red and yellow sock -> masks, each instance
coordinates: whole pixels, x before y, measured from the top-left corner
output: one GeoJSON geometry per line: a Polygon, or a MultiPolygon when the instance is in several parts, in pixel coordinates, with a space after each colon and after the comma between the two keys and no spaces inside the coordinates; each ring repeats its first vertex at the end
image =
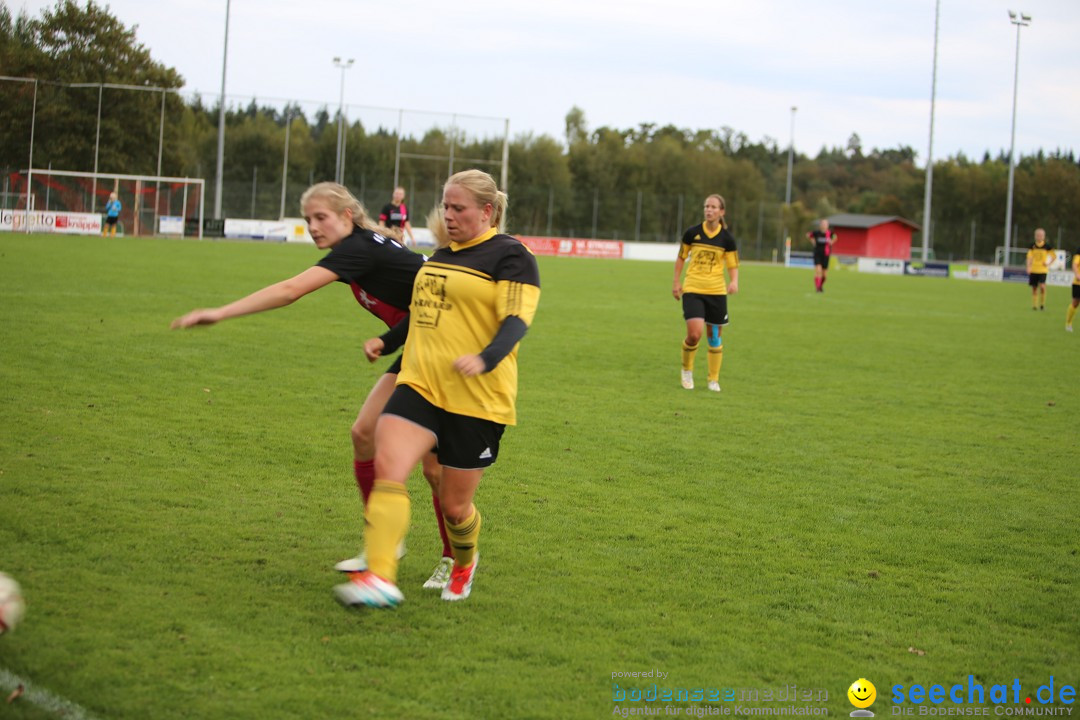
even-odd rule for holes
{"type": "Polygon", "coordinates": [[[442,552],[442,557],[453,557],[450,541],[446,527],[446,521],[441,508],[441,504],[437,496],[433,491],[432,498],[433,504],[437,520],[438,528],[443,545],[442,552]]]}
{"type": "Polygon", "coordinates": [[[370,460],[363,461],[354,459],[354,474],[362,499],[363,504],[366,507],[374,485],[375,480],[374,461],[370,460]]]}

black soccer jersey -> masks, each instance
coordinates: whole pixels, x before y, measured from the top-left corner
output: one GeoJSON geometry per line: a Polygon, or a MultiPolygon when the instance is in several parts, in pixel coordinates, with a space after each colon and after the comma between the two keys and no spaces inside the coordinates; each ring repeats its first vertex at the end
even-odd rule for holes
{"type": "Polygon", "coordinates": [[[452,368],[454,361],[463,355],[478,354],[491,342],[505,319],[513,315],[529,325],[534,317],[540,293],[538,269],[532,253],[514,237],[499,234],[493,229],[465,243],[453,243],[436,251],[416,275],[408,332],[398,384],[409,385],[436,406],[450,412],[512,425],[516,422],[515,406],[517,390],[517,346],[490,371],[474,377],[465,377],[452,368]]]}
{"type": "Polygon", "coordinates": [[[402,227],[403,223],[408,220],[408,213],[406,205],[403,203],[399,204],[387,203],[380,212],[379,219],[381,223],[387,227],[392,228],[402,227]]]}
{"type": "Polygon", "coordinates": [[[827,232],[819,230],[815,230],[806,234],[807,236],[815,246],[815,250],[820,249],[824,249],[827,253],[831,239],[835,243],[837,237],[836,233],[831,231],[827,232]]]}
{"type": "Polygon", "coordinates": [[[360,305],[391,327],[407,315],[415,276],[424,263],[424,257],[405,248],[394,240],[364,229],[356,228],[354,232],[337,244],[316,264],[335,273],[340,282],[349,284],[360,305]]]}

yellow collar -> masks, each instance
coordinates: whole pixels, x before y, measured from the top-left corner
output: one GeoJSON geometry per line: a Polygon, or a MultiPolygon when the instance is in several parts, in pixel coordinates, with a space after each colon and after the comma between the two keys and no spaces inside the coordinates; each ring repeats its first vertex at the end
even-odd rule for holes
{"type": "Polygon", "coordinates": [[[450,250],[454,252],[477,245],[491,238],[497,234],[497,228],[493,227],[484,233],[463,243],[459,243],[455,241],[451,241],[449,245],[450,250]]]}
{"type": "Polygon", "coordinates": [[[723,228],[723,222],[722,220],[718,222],[718,226],[715,232],[710,234],[707,228],[707,222],[702,222],[702,229],[704,234],[710,239],[714,238],[720,233],[723,228]]]}

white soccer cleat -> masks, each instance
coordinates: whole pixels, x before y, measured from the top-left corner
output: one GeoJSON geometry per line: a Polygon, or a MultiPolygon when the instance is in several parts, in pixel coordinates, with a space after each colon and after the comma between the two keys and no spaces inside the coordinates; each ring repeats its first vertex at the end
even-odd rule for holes
{"type": "Polygon", "coordinates": [[[448,601],[456,601],[463,600],[469,597],[479,559],[478,551],[474,556],[474,561],[469,567],[461,568],[456,566],[452,568],[449,581],[442,591],[441,599],[448,601]]]}
{"type": "Polygon", "coordinates": [[[718,381],[709,381],[707,387],[709,391],[717,392],[721,392],[721,388],[718,381]]]}
{"type": "MultiPolygon", "coordinates": [[[[334,567],[335,571],[346,573],[363,572],[368,569],[368,564],[365,551],[358,556],[340,561],[334,567]]],[[[407,550],[404,540],[398,544],[397,557],[400,561],[406,554],[407,550]]]]}
{"type": "Polygon", "coordinates": [[[453,565],[453,558],[447,557],[442,557],[429,578],[422,586],[426,589],[441,589],[445,588],[450,578],[453,565]]]}
{"type": "Polygon", "coordinates": [[[690,390],[694,389],[693,370],[681,370],[681,384],[684,389],[690,390]]]}
{"type": "Polygon", "coordinates": [[[1065,328],[1066,332],[1073,332],[1073,328],[1071,324],[1067,324],[1065,328]]]}
{"type": "Polygon", "coordinates": [[[379,608],[394,608],[400,605],[404,599],[403,595],[395,584],[383,579],[371,572],[365,571],[351,574],[349,582],[338,585],[334,588],[335,595],[339,602],[347,606],[357,606],[361,605],[379,608]]]}

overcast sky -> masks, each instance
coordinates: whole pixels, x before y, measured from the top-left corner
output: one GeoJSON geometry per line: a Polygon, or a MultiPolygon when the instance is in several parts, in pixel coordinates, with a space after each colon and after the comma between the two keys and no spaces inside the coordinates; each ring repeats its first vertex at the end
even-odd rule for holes
{"type": "MultiPolygon", "coordinates": [[[[584,109],[590,129],[605,125],[626,128],[650,123],[696,129],[729,126],[757,141],[768,136],[786,149],[791,131],[791,106],[796,106],[794,142],[798,152],[815,155],[822,146],[844,146],[854,131],[866,148],[912,146],[923,163],[927,154],[934,41],[935,0],[537,0],[497,1],[231,0],[226,88],[230,103],[290,98],[301,100],[309,117],[319,105],[338,106],[341,77],[331,58],[355,58],[355,65],[345,73],[344,102],[368,125],[396,126],[398,113],[363,108],[369,106],[509,118],[512,135],[528,132],[564,139],[564,116],[573,105],[584,109]]],[[[1032,24],[1021,31],[1016,145],[1018,152],[1060,148],[1080,151],[1080,0],[1024,0],[1020,6],[994,0],[941,0],[934,158],[963,153],[975,158],[1009,148],[1016,32],[1006,13],[1010,7],[1033,16],[1032,24]]],[[[224,0],[109,0],[110,9],[161,62],[178,70],[191,90],[212,103],[220,92],[226,10],[224,0]]],[[[406,130],[451,122],[448,115],[406,114],[406,130]]],[[[459,124],[472,135],[501,131],[502,122],[462,118],[459,124]]],[[[36,15],[52,1],[5,0],[10,8],[36,15]]]]}

